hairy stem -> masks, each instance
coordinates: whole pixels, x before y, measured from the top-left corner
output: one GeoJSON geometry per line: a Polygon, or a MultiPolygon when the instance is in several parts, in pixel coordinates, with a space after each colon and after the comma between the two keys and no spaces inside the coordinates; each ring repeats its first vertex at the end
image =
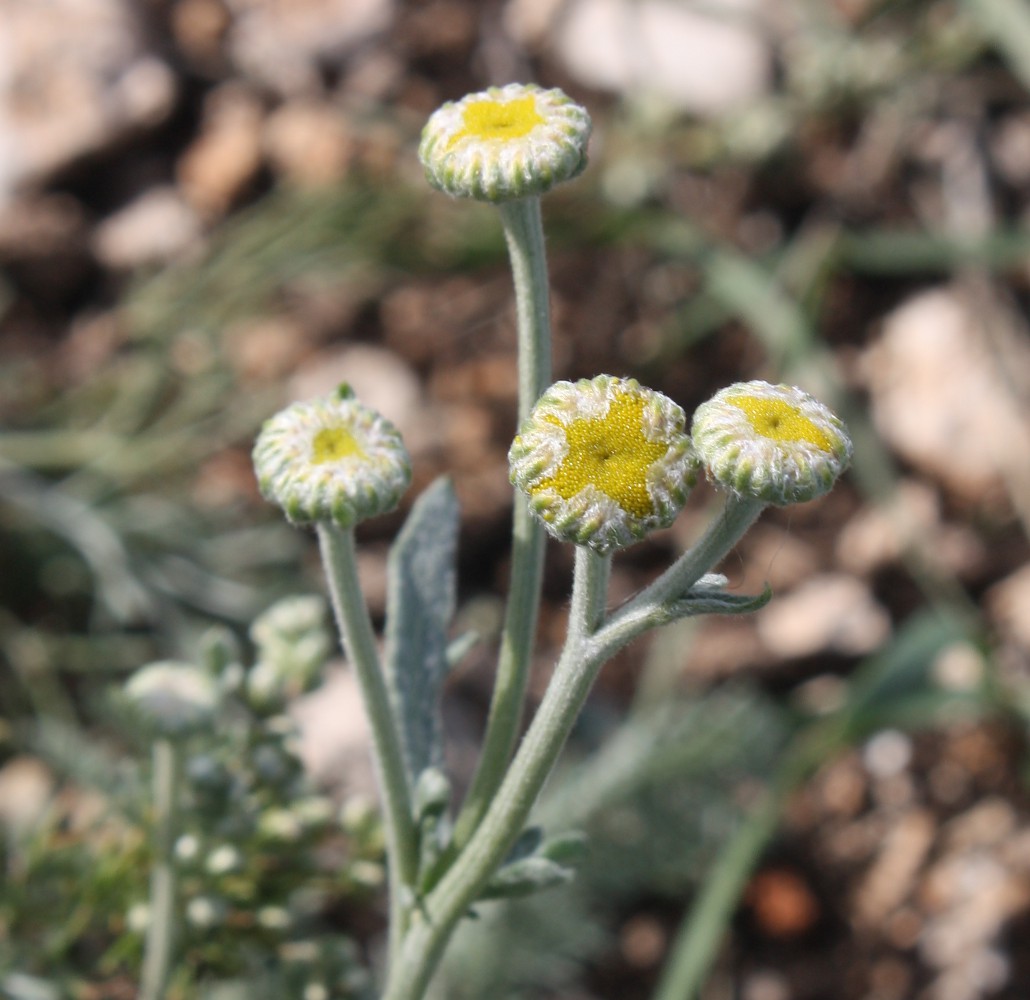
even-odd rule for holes
{"type": "Polygon", "coordinates": [[[593,620],[602,604],[611,560],[578,548],[568,638],[545,695],[508,772],[474,834],[443,879],[423,901],[410,926],[399,961],[393,965],[383,1000],[420,1000],[455,927],[504,858],[519,835],[546,780],[550,774],[602,664],[592,640],[593,620]]]}
{"type": "Polygon", "coordinates": [[[377,651],[374,633],[358,578],[353,529],[340,529],[331,523],[319,523],[318,535],[334,612],[345,652],[356,674],[371,729],[374,763],[382,798],[388,858],[391,864],[389,895],[390,942],[389,949],[391,964],[399,949],[407,923],[407,902],[417,877],[416,835],[411,804],[411,792],[405,768],[400,734],[377,651]]]}
{"type": "Polygon", "coordinates": [[[181,760],[179,749],[171,740],[160,738],[153,743],[153,782],[155,837],[154,849],[155,853],[150,882],[149,915],[144,951],[139,1000],[160,1000],[164,995],[171,969],[177,931],[177,882],[174,859],[181,760]]]}
{"type": "Polygon", "coordinates": [[[681,599],[702,576],[714,569],[748,530],[766,506],[764,502],[729,494],[722,510],[700,539],[657,579],[630,601],[613,613],[595,638],[605,659],[609,658],[621,647],[657,623],[656,613],[671,602],[681,599]]]}
{"type": "MultiPolygon", "coordinates": [[[[543,527],[531,514],[523,496],[515,496],[512,558],[508,598],[502,635],[495,684],[479,763],[455,826],[454,845],[459,849],[466,843],[481,820],[503,778],[517,740],[521,722],[539,605],[544,559],[545,535],[543,527]]],[[[500,207],[515,286],[518,338],[518,417],[520,425],[551,381],[550,351],[551,343],[547,270],[539,197],[502,203],[500,207]]]]}

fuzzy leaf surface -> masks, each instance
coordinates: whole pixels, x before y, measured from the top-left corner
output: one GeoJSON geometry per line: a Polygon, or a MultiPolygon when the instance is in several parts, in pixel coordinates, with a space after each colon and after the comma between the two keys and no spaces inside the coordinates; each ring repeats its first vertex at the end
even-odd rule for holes
{"type": "Polygon", "coordinates": [[[440,690],[448,669],[448,627],[455,609],[456,579],[455,560],[459,519],[458,504],[450,481],[442,477],[427,489],[415,503],[391,551],[388,566],[387,621],[385,636],[385,669],[399,723],[408,774],[413,788],[424,769],[442,765],[442,729],[439,707],[440,690]]]}

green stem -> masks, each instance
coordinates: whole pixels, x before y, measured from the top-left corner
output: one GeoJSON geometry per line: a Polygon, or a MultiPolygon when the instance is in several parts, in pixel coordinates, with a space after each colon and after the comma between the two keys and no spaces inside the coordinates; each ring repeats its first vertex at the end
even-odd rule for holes
{"type": "Polygon", "coordinates": [[[573,600],[570,610],[569,631],[576,641],[591,639],[603,622],[606,610],[611,561],[611,554],[600,556],[587,546],[576,546],[575,551],[573,600]]]}
{"type": "MultiPolygon", "coordinates": [[[[508,599],[501,640],[496,679],[479,763],[455,825],[454,846],[458,850],[466,843],[481,820],[503,778],[515,746],[520,728],[536,627],[543,573],[545,538],[543,526],[531,514],[523,496],[515,496],[513,542],[508,599]]],[[[500,208],[511,264],[515,291],[518,335],[518,421],[523,422],[551,381],[550,349],[551,345],[548,278],[539,197],[501,203],[500,208]]]]}
{"type": "Polygon", "coordinates": [[[722,510],[699,540],[656,580],[612,615],[595,636],[595,641],[601,648],[600,655],[607,659],[632,639],[660,622],[659,613],[667,604],[681,598],[705,574],[712,571],[725,557],[758,517],[767,504],[761,501],[729,494],[722,510]]]}
{"type": "Polygon", "coordinates": [[[773,837],[790,794],[804,783],[819,766],[850,743],[846,706],[841,713],[811,724],[796,733],[784,751],[772,782],[762,801],[746,819],[714,863],[688,916],[684,920],[651,1000],[693,1000],[698,994],[714,961],[719,944],[751,874],[767,844],[773,837]]]}
{"type": "Polygon", "coordinates": [[[718,857],[672,947],[671,954],[651,1000],[693,1000],[704,981],[714,959],[718,945],[752,871],[766,845],[776,830],[786,794],[785,790],[770,790],[763,801],[739,827],[732,839],[718,857]]]}
{"type": "Polygon", "coordinates": [[[404,763],[401,740],[383,672],[380,665],[374,633],[358,578],[353,529],[341,529],[331,523],[318,523],[318,536],[334,612],[346,654],[356,673],[372,735],[374,765],[382,795],[387,852],[391,867],[389,892],[390,958],[396,956],[407,925],[407,903],[417,878],[417,850],[410,789],[404,763]]]}
{"type": "Polygon", "coordinates": [[[511,265],[515,292],[518,336],[518,419],[521,424],[551,381],[551,338],[549,300],[549,286],[540,201],[538,196],[504,203],[499,206],[511,265]]]}
{"type": "Polygon", "coordinates": [[[576,561],[571,614],[566,644],[544,697],[507,774],[469,842],[440,883],[425,897],[409,928],[399,960],[393,964],[383,1000],[421,1000],[453,929],[503,860],[520,833],[584,703],[602,663],[591,640],[593,630],[591,619],[602,605],[610,560],[579,548],[576,561]]]}
{"type": "Polygon", "coordinates": [[[169,739],[159,738],[153,743],[153,784],[155,833],[154,860],[151,873],[149,906],[150,914],[145,943],[139,1000],[162,1000],[170,973],[177,932],[177,884],[174,858],[178,805],[178,789],[181,770],[181,759],[177,746],[169,739]]]}

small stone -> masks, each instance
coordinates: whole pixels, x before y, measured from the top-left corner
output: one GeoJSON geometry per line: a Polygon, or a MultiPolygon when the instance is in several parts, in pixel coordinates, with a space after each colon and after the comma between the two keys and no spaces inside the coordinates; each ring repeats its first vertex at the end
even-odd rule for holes
{"type": "Polygon", "coordinates": [[[885,730],[876,734],[868,741],[863,749],[863,761],[870,774],[877,778],[889,778],[901,773],[907,769],[912,759],[912,741],[908,735],[897,730],[885,730]]]}
{"type": "MultiPolygon", "coordinates": [[[[280,379],[294,371],[306,353],[310,352],[312,337],[310,331],[290,316],[268,314],[251,317],[229,325],[224,332],[223,343],[225,352],[231,366],[244,383],[265,383],[280,379]]],[[[309,393],[317,396],[328,389],[309,393]]]]}
{"type": "Polygon", "coordinates": [[[819,570],[818,555],[813,545],[790,530],[774,524],[760,522],[748,532],[748,540],[750,555],[749,560],[754,566],[762,568],[764,579],[776,593],[798,586],[819,570]]]}
{"type": "Polygon", "coordinates": [[[183,153],[177,165],[177,177],[186,200],[204,216],[216,218],[224,214],[240,196],[256,175],[262,163],[261,129],[263,112],[260,102],[246,90],[236,85],[225,85],[210,96],[205,105],[203,125],[200,134],[183,153]]]}
{"type": "Polygon", "coordinates": [[[661,959],[665,952],[668,943],[667,934],[662,924],[652,916],[645,914],[638,914],[627,921],[620,931],[619,939],[622,955],[633,968],[648,969],[654,967],[661,959]]]}
{"type": "Polygon", "coordinates": [[[0,770],[0,823],[11,833],[17,836],[35,829],[46,813],[55,790],[55,779],[49,768],[40,759],[25,756],[11,758],[0,770]]]}
{"type": "MultiPolygon", "coordinates": [[[[19,283],[26,292],[47,301],[60,300],[90,280],[91,258],[89,252],[87,222],[80,204],[68,195],[25,195],[5,204],[0,189],[0,263],[17,262],[19,283]]],[[[3,170],[3,151],[0,147],[0,174],[3,170]]],[[[7,288],[0,295],[6,300],[7,288]]]]}
{"type": "Polygon", "coordinates": [[[1017,830],[1018,818],[1012,805],[1001,798],[991,797],[978,803],[949,823],[945,832],[945,837],[948,847],[953,850],[969,850],[974,848],[993,847],[1000,845],[1017,830]]]}
{"type": "Polygon", "coordinates": [[[946,522],[941,516],[939,492],[932,485],[913,479],[902,479],[885,503],[862,509],[844,525],[837,540],[836,552],[841,564],[853,573],[865,575],[884,565],[901,560],[909,551],[918,550],[922,557],[944,574],[963,577],[982,571],[987,558],[987,550],[982,540],[968,524],[946,522]]]}
{"type": "Polygon", "coordinates": [[[882,842],[878,856],[862,881],[856,893],[855,908],[857,918],[866,927],[876,927],[910,895],[917,876],[933,843],[936,826],[929,812],[919,809],[910,809],[894,824],[882,842]]]}
{"type": "Polygon", "coordinates": [[[837,552],[844,566],[857,573],[867,573],[885,564],[898,560],[917,537],[927,538],[940,524],[940,503],[936,492],[930,485],[909,479],[901,479],[890,497],[885,503],[863,508],[843,526],[837,541],[837,552]]]}
{"type": "Polygon", "coordinates": [[[789,1000],[794,995],[786,978],[780,973],[773,970],[759,970],[749,974],[742,984],[741,991],[742,1000],[789,1000]]]}
{"type": "Polygon", "coordinates": [[[222,0],[177,0],[170,13],[172,31],[178,44],[189,57],[206,62],[214,62],[220,57],[222,42],[231,23],[231,17],[222,0]]]}
{"type": "Polygon", "coordinates": [[[291,715],[296,719],[300,730],[299,754],[306,771],[317,785],[324,787],[343,786],[348,794],[360,794],[375,798],[376,784],[371,765],[369,728],[356,677],[351,670],[333,670],[319,689],[298,699],[290,708],[291,715]]]}
{"type": "Polygon", "coordinates": [[[1030,183],[1030,113],[1021,112],[1003,117],[993,132],[990,143],[994,161],[1000,173],[1010,185],[1019,186],[1030,183]]]}
{"type": "Polygon", "coordinates": [[[433,373],[429,386],[431,394],[438,399],[452,401],[475,399],[504,404],[514,404],[517,398],[517,383],[513,375],[514,358],[506,353],[498,353],[469,359],[458,365],[440,368],[433,373]]]}
{"type": "Polygon", "coordinates": [[[291,95],[319,90],[321,85],[321,67],[329,60],[337,59],[372,36],[388,27],[394,14],[395,3],[390,0],[225,0],[234,17],[227,40],[230,56],[244,72],[281,93],[291,95]]]}
{"type": "Polygon", "coordinates": [[[305,101],[287,102],[271,115],[265,125],[264,144],[273,169],[287,180],[303,187],[327,186],[340,181],[347,171],[353,152],[353,143],[341,111],[325,104],[305,101]]]}
{"type": "Polygon", "coordinates": [[[1027,610],[1030,606],[1030,565],[1025,565],[1012,573],[989,589],[986,595],[985,602],[990,617],[1003,633],[1015,641],[1023,651],[1030,651],[1030,618],[1027,614],[1027,610]]]}
{"type": "Polygon", "coordinates": [[[135,129],[160,123],[173,107],[176,79],[165,63],[146,54],[137,12],[128,0],[49,0],[45,3],[8,3],[3,6],[3,28],[0,39],[0,206],[18,186],[39,182],[76,159],[102,148],[135,129]]]}
{"type": "Polygon", "coordinates": [[[749,107],[769,90],[772,72],[771,48],[756,28],[757,17],[748,18],[760,8],[753,0],[717,0],[699,7],[666,0],[575,0],[564,9],[554,31],[555,49],[568,70],[582,85],[609,90],[655,94],[683,110],[712,118],[749,107]]]}
{"type": "Polygon", "coordinates": [[[932,675],[935,682],[946,691],[966,693],[972,692],[982,683],[986,669],[983,655],[972,644],[959,642],[948,646],[937,655],[932,666],[932,675]]]}
{"type": "Polygon", "coordinates": [[[827,715],[837,711],[844,706],[849,692],[848,684],[843,678],[830,674],[820,674],[798,685],[794,693],[794,700],[807,712],[822,715],[827,715]]]}
{"type": "Polygon", "coordinates": [[[200,220],[173,187],[157,187],[151,189],[99,225],[93,236],[94,249],[99,259],[109,267],[116,269],[129,269],[143,265],[166,262],[194,246],[201,236],[200,220]]]}
{"type": "Polygon", "coordinates": [[[913,973],[908,964],[901,959],[889,957],[877,960],[870,968],[869,977],[871,991],[864,1000],[908,1000],[912,993],[913,973]]]}
{"type": "Polygon", "coordinates": [[[565,0],[509,0],[505,8],[503,17],[506,30],[517,40],[522,43],[539,44],[546,41],[562,9],[565,5],[565,0]]]}
{"type": "Polygon", "coordinates": [[[820,917],[820,905],[812,890],[800,873],[788,868],[768,868],[756,874],[747,888],[745,899],[762,931],[771,937],[782,939],[794,937],[809,931],[820,917]]]}
{"type": "Polygon", "coordinates": [[[758,635],[773,654],[786,658],[808,656],[827,650],[847,655],[861,655],[879,648],[891,633],[889,614],[873,597],[866,585],[850,576],[839,574],[825,574],[813,578],[791,593],[779,597],[757,614],[758,635]]]}
{"type": "MultiPolygon", "coordinates": [[[[871,399],[871,412],[878,432],[906,461],[936,477],[963,499],[980,504],[1003,493],[1009,471],[1030,468],[1030,425],[1007,385],[1001,364],[990,348],[968,304],[952,289],[940,288],[911,297],[886,318],[881,337],[864,358],[871,399]]],[[[1030,362],[1030,354],[1020,342],[1021,356],[1006,363],[1030,362]]]]}

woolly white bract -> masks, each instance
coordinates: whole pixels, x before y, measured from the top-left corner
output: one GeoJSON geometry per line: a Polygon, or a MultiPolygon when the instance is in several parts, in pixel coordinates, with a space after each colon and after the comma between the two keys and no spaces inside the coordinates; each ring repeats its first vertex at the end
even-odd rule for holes
{"type": "Polygon", "coordinates": [[[544,90],[534,85],[511,84],[498,88],[492,88],[443,105],[431,116],[422,133],[419,156],[431,185],[451,195],[495,202],[541,194],[557,184],[578,175],[586,165],[591,122],[587,111],[558,89],[544,90]]]}
{"type": "Polygon", "coordinates": [[[850,462],[853,446],[843,422],[823,404],[797,387],[754,381],[729,385],[696,410],[690,434],[710,478],[717,484],[736,493],[781,506],[810,500],[827,493],[850,462]]]}
{"type": "Polygon", "coordinates": [[[640,386],[635,380],[602,375],[576,382],[558,381],[541,397],[512,444],[509,455],[512,482],[527,495],[531,509],[557,538],[589,546],[602,555],[630,544],[658,528],[667,527],[682,508],[695,481],[697,464],[689,437],[684,432],[685,412],[665,395],[640,386]]]}
{"type": "Polygon", "coordinates": [[[367,518],[393,510],[411,480],[410,460],[397,429],[377,412],[357,402],[349,386],[343,385],[331,396],[289,406],[266,422],[255,444],[253,459],[259,486],[265,498],[282,508],[290,521],[296,524],[331,521],[345,528],[367,518]]]}

